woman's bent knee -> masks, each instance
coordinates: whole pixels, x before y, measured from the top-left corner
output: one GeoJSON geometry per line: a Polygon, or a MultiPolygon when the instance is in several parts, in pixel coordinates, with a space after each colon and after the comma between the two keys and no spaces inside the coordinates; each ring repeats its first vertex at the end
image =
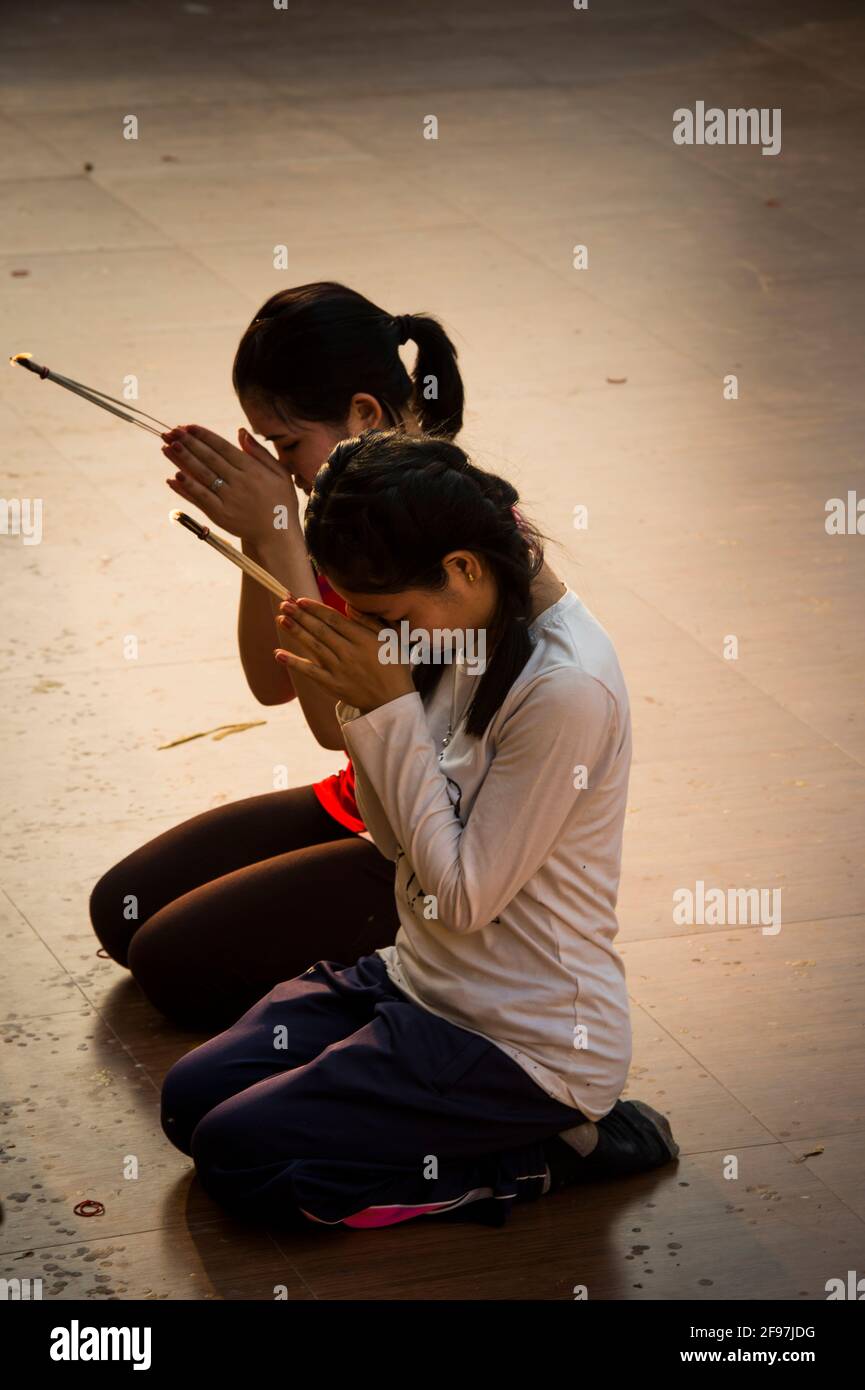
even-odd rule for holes
{"type": "Polygon", "coordinates": [[[192,1143],[193,1135],[210,1108],[206,1083],[208,1068],[197,1056],[199,1049],[194,1049],[171,1067],[164,1078],[161,1095],[161,1124],[166,1136],[179,1150],[192,1157],[192,1143]]]}
{"type": "Polygon", "coordinates": [[[129,883],[128,875],[124,884],[124,861],[111,869],[100,878],[92,890],[89,901],[89,909],[92,926],[101,945],[116,963],[128,968],[129,948],[139,925],[136,895],[128,893],[129,883]]]}
{"type": "Polygon", "coordinates": [[[128,965],[133,977],[151,1004],[171,1022],[181,1028],[213,1033],[222,1030],[236,1020],[245,1009],[238,1002],[236,990],[231,992],[231,981],[220,972],[218,962],[205,952],[194,949],[193,923],[173,903],[152,917],[134,936],[128,950],[128,965]]]}
{"type": "Polygon", "coordinates": [[[309,1224],[298,1206],[293,1187],[292,1174],[299,1164],[280,1158],[265,1158],[258,1149],[255,1124],[246,1105],[237,1105],[230,1099],[213,1109],[201,1119],[191,1138],[191,1152],[199,1182],[207,1194],[238,1219],[305,1229],[309,1224]]]}

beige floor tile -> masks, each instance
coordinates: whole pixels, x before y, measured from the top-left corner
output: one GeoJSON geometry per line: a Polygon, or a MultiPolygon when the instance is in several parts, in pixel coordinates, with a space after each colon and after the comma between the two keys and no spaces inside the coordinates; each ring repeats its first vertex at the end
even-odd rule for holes
{"type": "MultiPolygon", "coordinates": [[[[61,239],[51,254],[20,253],[0,259],[0,279],[5,285],[2,302],[6,330],[11,339],[9,351],[31,351],[37,360],[67,376],[121,397],[124,376],[131,371],[145,377],[151,351],[150,336],[155,329],[173,332],[176,370],[191,381],[204,369],[191,349],[193,343],[206,344],[205,360],[210,350],[210,334],[215,334],[214,349],[229,351],[256,309],[202,267],[191,253],[159,244],[156,249],[142,249],[135,242],[101,252],[83,248],[74,255],[61,239]],[[19,266],[30,270],[27,277],[12,279],[12,271],[19,266]],[[62,314],[47,310],[54,303],[63,304],[62,314]]],[[[17,399],[32,401],[37,387],[65,396],[60,388],[34,380],[20,384],[11,372],[3,374],[4,399],[14,388],[17,399]],[[22,394],[26,385],[33,387],[29,397],[22,394]]],[[[161,233],[148,238],[151,246],[165,241],[161,233]]],[[[64,400],[65,419],[75,421],[68,402],[64,400]]],[[[75,401],[90,415],[96,409],[75,401]]]]}
{"type": "Polygon", "coordinates": [[[860,1218],[865,1218],[865,1181],[863,1177],[862,1150],[863,1132],[859,1129],[849,1134],[836,1134],[811,1138],[798,1135],[795,1141],[789,1140],[786,1146],[796,1162],[803,1163],[860,1218]]]}
{"type": "Polygon", "coordinates": [[[861,917],[783,925],[777,936],[764,935],[758,930],[733,930],[703,938],[699,928],[687,938],[627,943],[626,956],[631,991],[642,1008],[682,1046],[777,1138],[788,1139],[797,1134],[845,1134],[865,1127],[860,1065],[862,976],[865,966],[861,917]]]}
{"type": "Polygon", "coordinates": [[[300,1276],[266,1233],[256,1233],[226,1221],[209,1224],[124,1233],[109,1239],[89,1230],[78,1239],[4,1257],[4,1277],[42,1279],[42,1298],[59,1301],[255,1300],[276,1299],[295,1301],[313,1297],[300,1276]]]}
{"type": "Polygon", "coordinates": [[[3,1024],[4,1086],[3,1128],[5,1152],[3,1198],[5,1217],[0,1233],[2,1248],[8,1252],[106,1237],[212,1219],[211,1203],[201,1193],[192,1207],[187,1204],[183,1179],[190,1161],[166,1142],[158,1122],[158,1089],[93,1010],[83,1007],[74,1012],[31,1015],[3,1024]],[[104,1214],[89,1217],[75,1213],[74,1207],[87,1200],[103,1203],[104,1214]]]}
{"type": "Polygon", "coordinates": [[[131,249],[166,245],[166,236],[146,214],[140,215],[83,175],[75,179],[7,180],[3,189],[7,208],[0,240],[0,251],[6,254],[14,253],[19,262],[28,255],[39,252],[89,250],[92,244],[92,227],[98,223],[102,242],[107,247],[131,249]],[[55,217],[55,211],[62,196],[64,213],[62,220],[55,217]]]}
{"type": "Polygon", "coordinates": [[[440,198],[431,199],[420,183],[414,186],[390,175],[385,165],[346,160],[336,179],[331,160],[321,159],[318,166],[295,169],[289,179],[277,180],[267,168],[240,173],[235,168],[211,172],[168,166],[165,177],[154,178],[105,175],[101,185],[116,203],[160,229],[162,236],[190,249],[210,243],[230,243],[255,237],[261,240],[262,252],[273,263],[274,247],[286,245],[293,226],[303,224],[307,238],[343,227],[342,207],[353,206],[352,233],[374,232],[394,234],[402,230],[429,228],[463,221],[462,215],[440,198]],[[203,201],[210,211],[205,219],[200,215],[203,201]],[[375,200],[366,196],[373,185],[377,191],[375,200]]]}
{"type": "Polygon", "coordinates": [[[191,105],[177,100],[151,108],[140,123],[138,140],[123,139],[121,123],[111,108],[71,113],[60,125],[52,112],[28,116],[28,130],[65,159],[67,169],[80,170],[83,161],[91,163],[97,180],[106,174],[127,176],[162,175],[207,169],[214,173],[227,166],[250,168],[273,166],[273,178],[280,180],[309,165],[316,167],[329,161],[370,160],[371,156],[306,113],[303,107],[271,100],[245,101],[235,104],[219,101],[191,105]]]}
{"type": "Polygon", "coordinates": [[[0,977],[0,1024],[18,1022],[36,1007],[43,1016],[73,1012],[80,1013],[84,1002],[83,995],[73,979],[48,947],[34,932],[31,925],[4,893],[0,897],[0,938],[3,944],[2,950],[7,966],[0,977]]]}
{"type": "MultiPolygon", "coordinates": [[[[644,1101],[668,1118],[683,1157],[716,1149],[719,1144],[732,1143],[745,1148],[764,1144],[773,1137],[754,1115],[694,1058],[688,1048],[688,1039],[674,1037],[639,1003],[645,986],[645,978],[634,969],[628,945],[621,952],[626,965],[629,991],[632,1001],[633,1057],[624,1094],[624,1099],[644,1101]]],[[[638,958],[637,971],[644,962],[638,958]]]]}
{"type": "Polygon", "coordinates": [[[5,697],[16,704],[16,714],[8,721],[7,736],[16,752],[16,773],[7,780],[7,795],[18,800],[17,834],[41,837],[65,827],[93,825],[93,808],[98,804],[103,820],[134,820],[149,811],[173,823],[197,812],[218,795],[230,800],[273,790],[276,767],[293,766],[325,775],[342,764],[342,756],[310,745],[297,708],[269,712],[264,723],[217,740],[204,736],[171,748],[160,745],[224,727],[263,718],[253,710],[236,666],[229,663],[225,680],[214,681],[212,662],[146,669],[129,662],[123,671],[118,660],[114,673],[101,673],[97,683],[87,674],[65,678],[54,669],[42,681],[7,684],[5,697]],[[115,775],[108,768],[117,747],[124,749],[122,770],[115,775]]]}
{"type": "Polygon", "coordinates": [[[212,53],[200,44],[201,27],[196,35],[190,32],[186,43],[176,45],[155,41],[152,27],[146,37],[137,41],[129,32],[102,45],[88,33],[71,43],[75,61],[70,72],[69,47],[65,34],[49,47],[46,43],[7,50],[0,73],[3,81],[2,109],[14,115],[53,110],[59,127],[66,113],[88,111],[99,105],[112,114],[120,131],[126,114],[138,115],[142,125],[149,107],[175,102],[181,89],[189,102],[253,101],[261,97],[262,83],[232,60],[232,54],[212,53]]]}
{"type": "Polygon", "coordinates": [[[48,145],[43,142],[27,124],[2,116],[0,120],[0,180],[32,179],[36,177],[52,177],[61,176],[69,171],[67,162],[48,145]]]}

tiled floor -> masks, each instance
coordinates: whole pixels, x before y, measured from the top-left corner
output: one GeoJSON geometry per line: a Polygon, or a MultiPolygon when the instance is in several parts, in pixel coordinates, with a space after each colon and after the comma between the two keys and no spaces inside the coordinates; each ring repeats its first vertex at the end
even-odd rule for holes
{"type": "Polygon", "coordinates": [[[457,341],[469,391],[468,442],[480,459],[511,475],[554,544],[550,558],[612,631],[630,684],[636,747],[621,899],[622,944],[633,1002],[635,1053],[629,1091],[669,1112],[683,1152],[679,1164],[649,1178],[582,1189],[517,1210],[506,1229],[412,1224],[377,1233],[313,1232],[294,1239],[238,1228],[206,1200],[157,1125],[158,1086],[165,1068],[195,1040],[165,1025],[118,968],[97,956],[85,902],[96,875],[139,842],[196,811],[271,787],[274,763],[289,763],[299,784],[333,769],[335,757],[315,747],[296,710],[259,709],[247,692],[233,648],[235,579],[169,528],[163,461],[154,441],[17,371],[0,376],[3,495],[44,498],[43,543],[3,536],[4,846],[0,1019],[3,1041],[2,1275],[43,1277],[47,1298],[271,1298],[278,1284],[290,1299],[569,1299],[580,1284],[596,1299],[813,1299],[865,1260],[863,1041],[865,781],[863,614],[865,538],[825,534],[826,499],[865,491],[862,430],[865,21],[854,4],[797,0],[610,0],[580,13],[561,0],[331,4],[132,0],[122,6],[51,1],[7,9],[0,53],[0,303],[6,344],[116,393],[126,373],[139,375],[142,407],[168,420],[195,417],[226,433],[240,422],[228,375],[235,339],[262,299],[282,283],[342,278],[396,313],[428,309],[442,316],[457,341]],[[782,108],[783,153],[765,158],[757,147],[674,147],[671,111],[695,102],[782,108]],[[675,924],[672,893],[701,880],[710,888],[781,888],[783,928],[675,924]],[[157,747],[189,732],[261,717],[264,724],[226,740],[157,747]],[[105,1204],[100,1218],[73,1215],[84,1197],[105,1204]],[[139,116],[139,141],[120,138],[123,116],[139,116]],[[439,116],[438,142],[420,138],[425,115],[439,116]],[[288,246],[290,270],[272,269],[273,245],[288,246]],[[574,244],[589,246],[589,269],[572,269],[574,244]],[[726,374],[739,376],[739,400],[722,399],[726,374]],[[140,659],[124,661],[122,638],[137,635],[140,659]],[[589,530],[571,525],[579,503],[589,506],[589,530]]]}

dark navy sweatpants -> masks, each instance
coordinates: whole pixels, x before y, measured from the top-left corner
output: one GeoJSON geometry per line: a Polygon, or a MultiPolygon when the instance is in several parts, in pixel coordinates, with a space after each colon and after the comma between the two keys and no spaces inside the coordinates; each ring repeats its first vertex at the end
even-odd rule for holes
{"type": "Polygon", "coordinates": [[[193,1157],[201,1183],[214,1199],[241,1216],[305,1225],[306,1220],[357,1227],[385,1226],[420,1215],[447,1215],[465,1206],[467,1217],[501,1222],[514,1201],[538,1198],[544,1188],[545,1164],[542,1141],[586,1119],[581,1112],[550,1097],[523,1069],[494,1044],[419,1007],[390,981],[382,957],[371,953],[349,967],[321,960],[302,975],[277,986],[230,1028],[189,1053],[169,1070],[163,1088],[163,1129],[176,1146],[193,1157]]]}

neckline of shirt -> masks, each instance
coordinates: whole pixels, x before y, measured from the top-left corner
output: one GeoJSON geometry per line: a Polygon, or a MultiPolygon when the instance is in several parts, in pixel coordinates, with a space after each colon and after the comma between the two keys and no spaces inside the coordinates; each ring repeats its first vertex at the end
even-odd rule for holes
{"type": "Polygon", "coordinates": [[[545,628],[558,617],[565,607],[570,607],[572,602],[579,602],[577,594],[568,587],[565,591],[554,603],[543,610],[532,622],[529,626],[529,632],[533,634],[545,628]]]}
{"type": "MultiPolygon", "coordinates": [[[[560,598],[543,610],[528,626],[529,633],[535,635],[546,628],[560,616],[563,611],[574,603],[580,603],[579,596],[568,587],[560,598]]],[[[467,676],[460,662],[454,662],[454,683],[467,676]]]]}

